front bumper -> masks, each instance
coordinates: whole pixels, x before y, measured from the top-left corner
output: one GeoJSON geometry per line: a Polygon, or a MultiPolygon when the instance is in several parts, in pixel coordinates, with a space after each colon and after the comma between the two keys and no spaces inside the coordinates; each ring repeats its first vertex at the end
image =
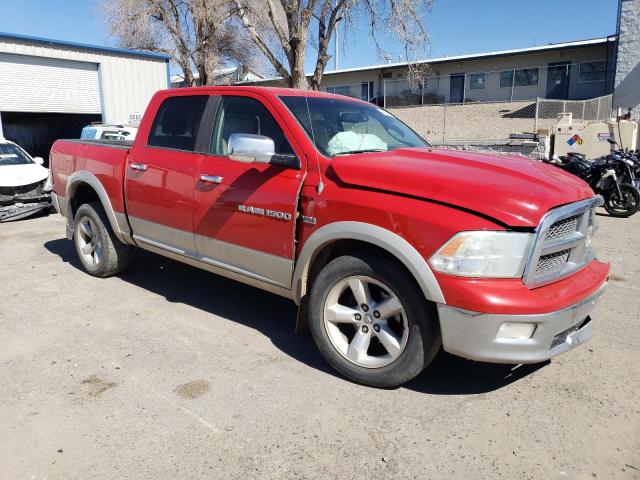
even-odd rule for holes
{"type": "Polygon", "coordinates": [[[11,196],[5,195],[0,196],[0,222],[7,222],[14,221],[29,217],[43,211],[48,211],[51,207],[51,196],[47,193],[42,193],[38,194],[24,194],[11,196]]]}
{"type": "Polygon", "coordinates": [[[608,285],[604,283],[596,292],[573,305],[551,313],[519,315],[511,314],[485,314],[462,309],[442,304],[437,305],[439,314],[443,346],[445,351],[473,360],[488,362],[521,364],[542,362],[569,350],[591,338],[592,329],[589,315],[608,285]],[[535,324],[533,335],[528,339],[517,339],[501,338],[498,333],[502,323],[528,323],[535,324]]]}

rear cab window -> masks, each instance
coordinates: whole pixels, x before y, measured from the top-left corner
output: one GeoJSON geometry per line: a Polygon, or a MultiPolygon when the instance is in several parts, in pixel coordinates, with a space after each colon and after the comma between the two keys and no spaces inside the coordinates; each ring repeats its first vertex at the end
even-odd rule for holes
{"type": "Polygon", "coordinates": [[[153,122],[148,138],[147,145],[151,147],[158,147],[191,152],[195,151],[198,134],[206,106],[209,99],[209,95],[190,95],[188,96],[176,96],[165,99],[160,106],[153,122]]]}

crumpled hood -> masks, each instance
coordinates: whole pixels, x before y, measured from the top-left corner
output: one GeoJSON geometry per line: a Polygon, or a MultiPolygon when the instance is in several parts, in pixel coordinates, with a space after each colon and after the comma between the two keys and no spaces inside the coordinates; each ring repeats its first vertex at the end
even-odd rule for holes
{"type": "Polygon", "coordinates": [[[488,216],[512,227],[534,227],[538,225],[543,215],[554,207],[592,197],[594,192],[584,181],[555,167],[533,160],[523,158],[432,148],[406,148],[389,152],[358,154],[334,157],[330,166],[341,181],[349,184],[404,194],[453,205],[488,216]]]}
{"type": "Polygon", "coordinates": [[[40,165],[33,163],[34,164],[10,165],[0,165],[0,187],[13,187],[27,185],[39,182],[48,178],[48,170],[40,165]]]}

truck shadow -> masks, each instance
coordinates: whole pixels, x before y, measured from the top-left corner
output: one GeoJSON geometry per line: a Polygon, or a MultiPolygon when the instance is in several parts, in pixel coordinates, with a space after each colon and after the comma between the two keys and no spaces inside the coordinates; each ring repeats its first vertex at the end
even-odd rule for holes
{"type": "MultiPolygon", "coordinates": [[[[281,297],[167,258],[140,250],[136,250],[129,268],[118,277],[122,280],[164,297],[168,302],[183,303],[259,331],[270,339],[278,349],[300,362],[331,375],[340,376],[321,358],[309,334],[295,334],[296,307],[293,302],[281,297]]],[[[427,371],[403,387],[412,390],[434,395],[453,395],[485,393],[499,389],[532,373],[547,364],[520,366],[491,364],[469,361],[441,351],[427,371]]],[[[60,257],[62,261],[84,271],[78,259],[72,242],[64,238],[45,242],[44,247],[50,252],[60,257]]]]}

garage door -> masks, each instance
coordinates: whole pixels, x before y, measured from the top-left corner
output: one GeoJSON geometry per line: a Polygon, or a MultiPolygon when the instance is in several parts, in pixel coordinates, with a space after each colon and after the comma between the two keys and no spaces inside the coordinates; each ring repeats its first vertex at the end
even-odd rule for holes
{"type": "Polygon", "coordinates": [[[0,111],[29,112],[84,113],[101,113],[100,91],[97,64],[49,58],[0,53],[0,111]]]}

